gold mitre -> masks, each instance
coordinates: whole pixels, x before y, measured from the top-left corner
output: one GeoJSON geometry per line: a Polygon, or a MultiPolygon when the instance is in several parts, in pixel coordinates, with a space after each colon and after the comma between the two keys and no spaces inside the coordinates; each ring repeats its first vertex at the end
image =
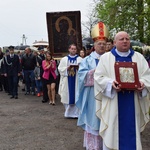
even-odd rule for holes
{"type": "Polygon", "coordinates": [[[94,41],[101,40],[107,40],[109,36],[109,33],[107,28],[103,22],[98,22],[98,24],[97,24],[92,28],[91,33],[92,38],[94,41]]]}

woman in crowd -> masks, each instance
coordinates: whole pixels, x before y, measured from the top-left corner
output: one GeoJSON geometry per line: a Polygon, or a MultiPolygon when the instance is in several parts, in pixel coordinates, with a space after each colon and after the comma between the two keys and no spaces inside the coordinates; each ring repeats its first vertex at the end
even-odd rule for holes
{"type": "Polygon", "coordinates": [[[86,50],[82,49],[81,48],[79,56],[82,58],[84,58],[86,56],[85,51],[86,50]]]}
{"type": "Polygon", "coordinates": [[[49,100],[49,104],[54,105],[55,105],[55,93],[56,77],[56,72],[55,74],[56,67],[56,63],[54,59],[53,59],[51,54],[49,53],[51,52],[47,52],[46,54],[46,58],[47,59],[43,60],[42,65],[44,71],[43,76],[44,79],[47,85],[48,93],[49,100]]]}

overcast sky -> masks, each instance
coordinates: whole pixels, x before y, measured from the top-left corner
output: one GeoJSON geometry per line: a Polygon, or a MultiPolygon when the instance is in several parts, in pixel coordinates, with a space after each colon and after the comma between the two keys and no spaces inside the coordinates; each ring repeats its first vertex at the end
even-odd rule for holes
{"type": "Polygon", "coordinates": [[[70,11],[80,10],[81,12],[81,22],[83,22],[87,20],[87,16],[88,12],[90,9],[90,5],[92,2],[92,0],[1,0],[0,3],[0,47],[12,45],[17,46],[15,45],[20,45],[22,42],[22,37],[24,33],[27,38],[26,43],[30,45],[36,40],[44,40],[48,41],[47,29],[46,18],[46,12],[70,11]]]}

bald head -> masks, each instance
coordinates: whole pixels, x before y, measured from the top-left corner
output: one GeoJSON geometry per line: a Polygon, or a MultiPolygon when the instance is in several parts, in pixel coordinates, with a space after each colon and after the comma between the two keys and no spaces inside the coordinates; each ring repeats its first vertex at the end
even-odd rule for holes
{"type": "Polygon", "coordinates": [[[115,36],[114,40],[117,40],[120,36],[125,35],[127,35],[129,37],[128,33],[124,31],[119,31],[121,32],[118,32],[115,36]]]}
{"type": "Polygon", "coordinates": [[[122,31],[121,31],[117,33],[114,39],[114,44],[116,47],[118,51],[123,52],[127,52],[130,48],[130,38],[128,34],[126,33],[128,32],[122,31]]]}

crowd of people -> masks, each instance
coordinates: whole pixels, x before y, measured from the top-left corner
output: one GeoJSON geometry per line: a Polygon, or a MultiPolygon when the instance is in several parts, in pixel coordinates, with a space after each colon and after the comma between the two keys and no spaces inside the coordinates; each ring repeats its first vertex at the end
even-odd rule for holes
{"type": "Polygon", "coordinates": [[[18,99],[18,91],[19,81],[20,83],[21,81],[24,86],[22,90],[25,91],[25,95],[31,95],[29,94],[36,95],[37,95],[37,97],[43,96],[42,102],[44,103],[48,101],[49,101],[49,104],[54,105],[55,105],[55,95],[58,91],[56,87],[59,86],[55,83],[59,83],[57,81],[59,77],[58,78],[59,75],[57,71],[57,62],[52,56],[49,51],[44,51],[44,47],[42,46],[38,47],[38,52],[36,51],[32,51],[29,46],[26,48],[24,52],[21,53],[20,51],[16,53],[14,51],[14,46],[9,46],[5,53],[3,53],[1,47],[0,50],[0,91],[4,91],[10,95],[10,99],[14,99],[12,98],[18,99]]]}
{"type": "Polygon", "coordinates": [[[127,32],[121,31],[116,34],[113,40],[103,35],[99,35],[94,42],[94,46],[86,51],[83,48],[78,55],[77,52],[77,46],[74,44],[69,45],[68,50],[69,54],[61,59],[59,62],[55,60],[49,51],[45,53],[43,47],[39,47],[38,52],[32,52],[29,47],[25,49],[25,53],[21,55],[14,53],[14,46],[9,46],[9,52],[4,54],[0,48],[0,91],[4,90],[13,98],[18,99],[18,84],[21,77],[25,85],[25,95],[37,95],[38,97],[43,96],[42,103],[49,102],[50,105],[55,105],[55,96],[57,91],[65,108],[64,118],[77,118],[77,126],[80,126],[84,131],[84,135],[83,146],[88,150],[142,150],[140,134],[144,129],[149,120],[149,100],[147,97],[150,91],[150,70],[147,62],[143,55],[133,50],[130,46],[130,38],[127,32]],[[115,62],[133,62],[137,63],[137,71],[139,78],[139,82],[140,86],[133,89],[122,89],[119,83],[116,79],[114,66],[115,62]]]}

